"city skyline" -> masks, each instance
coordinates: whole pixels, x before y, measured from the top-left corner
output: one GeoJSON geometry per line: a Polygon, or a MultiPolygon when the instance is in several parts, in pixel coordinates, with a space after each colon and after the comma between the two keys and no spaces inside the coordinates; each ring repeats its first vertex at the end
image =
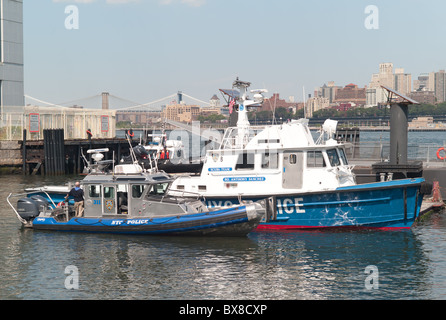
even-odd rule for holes
{"type": "Polygon", "coordinates": [[[446,4],[432,1],[374,1],[373,5],[378,9],[379,25],[377,29],[368,29],[365,24],[370,23],[366,9],[371,3],[367,1],[323,1],[316,3],[286,0],[276,2],[247,0],[242,1],[226,0],[118,0],[42,0],[24,3],[25,94],[55,103],[83,98],[106,91],[139,103],[144,103],[155,100],[180,90],[206,101],[221,88],[229,88],[236,77],[253,83],[253,88],[267,88],[270,95],[279,91],[282,97],[295,96],[296,101],[302,100],[303,90],[307,95],[329,80],[343,87],[351,82],[362,88],[370,83],[371,74],[377,73],[378,64],[391,61],[415,79],[421,74],[446,69],[446,63],[442,55],[446,46],[439,38],[446,30],[446,25],[441,23],[446,4]],[[66,9],[71,6],[78,10],[78,27],[71,29],[66,27],[75,12],[66,9]]]}

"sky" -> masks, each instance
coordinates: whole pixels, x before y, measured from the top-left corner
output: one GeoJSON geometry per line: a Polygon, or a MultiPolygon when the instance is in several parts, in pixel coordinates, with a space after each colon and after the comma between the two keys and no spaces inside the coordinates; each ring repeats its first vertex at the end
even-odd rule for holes
{"type": "Polygon", "coordinates": [[[221,88],[230,88],[236,77],[252,83],[252,89],[264,88],[269,90],[268,96],[277,91],[284,98],[295,96],[296,101],[302,101],[303,92],[308,94],[329,81],[342,86],[353,83],[362,88],[369,83],[372,74],[378,72],[380,63],[393,62],[395,68],[404,68],[415,80],[419,74],[446,69],[446,23],[444,17],[446,2],[438,0],[320,0],[312,1],[286,0],[24,0],[25,94],[55,104],[97,95],[104,92],[142,104],[182,91],[207,102],[221,88]],[[69,6],[75,6],[78,15],[68,10],[69,6]],[[377,10],[365,11],[372,4],[377,10]],[[79,24],[73,29],[75,20],[79,24]]]}

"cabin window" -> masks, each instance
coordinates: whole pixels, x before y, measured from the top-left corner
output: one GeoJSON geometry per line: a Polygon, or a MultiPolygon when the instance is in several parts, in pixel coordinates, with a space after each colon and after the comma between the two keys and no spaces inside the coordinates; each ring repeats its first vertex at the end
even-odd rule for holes
{"type": "Polygon", "coordinates": [[[330,163],[330,164],[332,167],[339,166],[340,164],[340,160],[337,152],[336,149],[329,149],[331,150],[327,150],[327,155],[329,159],[330,163]]]}
{"type": "Polygon", "coordinates": [[[348,165],[348,163],[345,153],[344,149],[338,149],[339,151],[340,157],[344,165],[348,165]]]}
{"type": "Polygon", "coordinates": [[[257,143],[261,144],[276,143],[280,143],[280,139],[261,139],[257,141],[259,142],[257,143]]]}
{"type": "Polygon", "coordinates": [[[262,161],[261,168],[264,169],[277,169],[278,167],[279,154],[277,152],[271,153],[267,152],[269,153],[263,153],[262,156],[262,161]]]}
{"type": "Polygon", "coordinates": [[[254,168],[254,153],[245,152],[239,155],[235,169],[236,170],[253,170],[254,168]]]}
{"type": "Polygon", "coordinates": [[[164,195],[168,189],[169,183],[162,183],[158,184],[154,184],[151,189],[150,194],[151,195],[164,195]]]}
{"type": "Polygon", "coordinates": [[[144,190],[144,185],[132,185],[132,198],[137,199],[141,198],[142,195],[144,190]]]}
{"type": "Polygon", "coordinates": [[[292,164],[296,164],[297,162],[297,158],[296,154],[290,154],[289,159],[289,163],[292,164]]]}
{"type": "Polygon", "coordinates": [[[307,154],[307,167],[311,168],[315,168],[326,167],[326,164],[321,151],[308,151],[307,154]]]}
{"type": "Polygon", "coordinates": [[[101,185],[90,185],[89,188],[89,197],[92,198],[100,198],[101,196],[101,185]]]}
{"type": "Polygon", "coordinates": [[[115,198],[115,189],[114,187],[110,187],[104,186],[103,190],[104,194],[104,198],[112,199],[115,198]]]}

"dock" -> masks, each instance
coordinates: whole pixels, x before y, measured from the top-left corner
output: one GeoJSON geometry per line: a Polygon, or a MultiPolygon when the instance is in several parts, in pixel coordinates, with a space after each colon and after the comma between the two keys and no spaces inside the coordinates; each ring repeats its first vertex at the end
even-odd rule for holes
{"type": "Polygon", "coordinates": [[[435,202],[428,198],[424,198],[423,201],[420,211],[420,215],[423,215],[429,212],[434,210],[438,210],[442,208],[444,208],[445,205],[444,202],[435,202]]]}
{"type": "MultiPolygon", "coordinates": [[[[63,134],[63,130],[55,129],[45,130],[45,136],[44,140],[23,141],[11,142],[10,144],[18,148],[15,153],[15,160],[10,164],[13,166],[21,166],[23,174],[61,175],[68,174],[79,174],[83,172],[85,165],[82,154],[89,160],[90,155],[86,154],[88,149],[93,149],[108,148],[109,152],[104,153],[104,160],[114,159],[118,162],[123,155],[128,156],[130,148],[129,142],[125,139],[116,138],[88,139],[64,139],[63,134]]],[[[139,142],[130,140],[130,145],[135,146],[139,142]]],[[[4,165],[5,159],[3,159],[0,163],[4,165]]],[[[8,157],[14,156],[14,154],[9,153],[8,157]]]]}
{"type": "Polygon", "coordinates": [[[429,212],[434,210],[443,208],[445,206],[441,193],[441,189],[440,185],[438,181],[434,181],[433,183],[432,190],[432,197],[424,197],[422,205],[420,211],[420,215],[422,215],[429,212]]]}

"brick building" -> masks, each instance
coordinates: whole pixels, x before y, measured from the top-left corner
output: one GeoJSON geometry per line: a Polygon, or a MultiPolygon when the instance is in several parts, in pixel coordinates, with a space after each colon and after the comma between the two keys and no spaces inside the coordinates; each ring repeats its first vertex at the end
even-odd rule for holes
{"type": "Polygon", "coordinates": [[[259,111],[272,111],[274,108],[277,109],[282,107],[292,111],[294,113],[299,109],[303,108],[303,104],[302,103],[292,102],[288,102],[285,100],[280,98],[280,97],[279,93],[274,93],[272,97],[270,98],[265,98],[263,104],[258,110],[259,111]]]}
{"type": "Polygon", "coordinates": [[[140,124],[153,123],[159,121],[161,117],[161,111],[145,111],[135,110],[133,111],[117,111],[116,114],[116,122],[127,121],[129,121],[135,124],[140,124]]]}
{"type": "Polygon", "coordinates": [[[354,103],[355,104],[359,106],[365,105],[366,101],[366,88],[358,88],[358,86],[354,84],[350,83],[343,88],[336,90],[336,95],[334,101],[333,99],[333,103],[342,104],[354,103]]]}
{"type": "Polygon", "coordinates": [[[173,120],[173,121],[191,123],[192,121],[196,121],[199,115],[201,110],[200,106],[196,105],[175,104],[169,105],[163,110],[162,115],[164,119],[173,120]]]}
{"type": "Polygon", "coordinates": [[[411,92],[409,95],[410,98],[422,104],[429,104],[433,105],[436,104],[437,100],[436,99],[435,92],[433,91],[414,91],[416,92],[411,92]]]}

